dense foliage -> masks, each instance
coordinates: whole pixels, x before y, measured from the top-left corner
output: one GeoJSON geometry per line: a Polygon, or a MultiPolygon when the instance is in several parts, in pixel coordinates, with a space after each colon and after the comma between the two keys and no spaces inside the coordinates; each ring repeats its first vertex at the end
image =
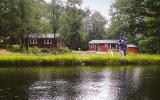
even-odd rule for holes
{"type": "Polygon", "coordinates": [[[116,37],[118,37],[118,33],[121,32],[125,32],[129,39],[129,42],[139,44],[140,50],[145,53],[160,53],[160,12],[160,1],[158,0],[115,0],[115,1],[111,9],[111,11],[112,21],[107,33],[107,36],[111,38],[116,37]]]}
{"type": "MultiPolygon", "coordinates": [[[[88,16],[92,16],[91,12],[89,15],[85,10],[81,9],[81,6],[83,2],[83,0],[67,0],[66,2],[61,0],[53,0],[49,3],[48,3],[43,0],[1,0],[0,3],[0,39],[6,40],[13,37],[19,40],[16,44],[20,44],[22,49],[24,47],[22,42],[23,36],[28,37],[29,34],[35,34],[40,33],[38,34],[52,33],[56,36],[59,36],[60,39],[63,40],[70,49],[78,50],[79,48],[84,49],[82,50],[87,49],[87,45],[89,40],[90,35],[88,35],[89,33],[84,30],[85,26],[84,23],[85,23],[84,19],[88,16]]],[[[100,39],[105,34],[104,30],[105,23],[102,21],[104,21],[104,17],[99,13],[95,13],[94,15],[93,13],[94,18],[92,17],[92,22],[97,23],[97,22],[101,25],[96,28],[102,31],[98,31],[92,30],[92,32],[95,40],[96,39],[100,39]],[[104,24],[100,24],[100,23],[104,23],[104,24]]],[[[27,44],[26,49],[27,51],[29,48],[27,44]]]]}
{"type": "MultiPolygon", "coordinates": [[[[107,30],[105,26],[107,22],[105,17],[101,15],[101,13],[97,11],[94,12],[87,8],[86,9],[82,9],[83,0],[69,0],[65,1],[61,0],[53,0],[49,3],[45,2],[45,0],[0,0],[0,40],[3,39],[6,45],[8,43],[7,40],[11,38],[15,38],[17,39],[15,44],[21,45],[21,48],[24,48],[22,41],[22,39],[25,35],[27,38],[29,34],[34,34],[34,33],[38,34],[52,33],[56,36],[59,36],[60,39],[64,41],[69,49],[77,50],[81,47],[81,50],[88,50],[88,42],[93,39],[115,39],[119,37],[119,32],[123,32],[127,35],[128,43],[132,43],[138,45],[142,53],[154,53],[160,54],[160,0],[115,0],[111,8],[111,23],[108,20],[109,26],[107,30]]],[[[25,49],[27,50],[29,49],[28,44],[25,49]]]]}
{"type": "Polygon", "coordinates": [[[28,48],[28,52],[25,48],[20,48],[20,46],[18,45],[12,45],[11,47],[7,47],[7,50],[15,53],[20,53],[32,55],[55,55],[62,54],[71,53],[69,49],[67,48],[61,48],[49,49],[45,48],[31,47],[28,48]]]}

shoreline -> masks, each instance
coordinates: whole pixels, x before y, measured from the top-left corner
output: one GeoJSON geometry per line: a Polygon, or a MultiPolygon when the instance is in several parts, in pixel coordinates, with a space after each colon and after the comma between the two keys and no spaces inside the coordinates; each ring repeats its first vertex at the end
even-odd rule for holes
{"type": "Polygon", "coordinates": [[[112,56],[113,55],[91,55],[84,57],[80,57],[79,55],[67,54],[63,55],[47,56],[23,55],[17,55],[13,56],[9,55],[0,55],[0,66],[17,66],[21,67],[26,66],[107,66],[109,65],[113,66],[118,65],[118,66],[125,65],[160,65],[160,55],[147,55],[143,54],[133,55],[129,55],[124,58],[119,57],[121,56],[116,55],[112,56]]]}

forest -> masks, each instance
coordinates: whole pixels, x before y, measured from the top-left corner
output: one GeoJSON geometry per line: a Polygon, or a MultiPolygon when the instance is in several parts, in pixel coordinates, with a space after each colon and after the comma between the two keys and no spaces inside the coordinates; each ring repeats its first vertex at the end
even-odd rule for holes
{"type": "Polygon", "coordinates": [[[22,42],[23,37],[32,34],[42,34],[51,33],[55,36],[59,36],[62,41],[65,41],[66,45],[69,49],[78,50],[79,47],[83,50],[88,50],[88,41],[96,39],[119,39],[119,33],[121,32],[125,33],[129,43],[135,44],[139,46],[140,51],[143,53],[160,54],[160,0],[114,0],[112,5],[110,9],[110,13],[111,19],[107,20],[99,11],[92,11],[88,8],[82,9],[83,0],[69,0],[65,1],[61,0],[53,0],[49,3],[43,0],[0,0],[0,38],[6,41],[10,38],[17,38],[16,45],[20,45],[21,48],[25,48],[22,42]]]}

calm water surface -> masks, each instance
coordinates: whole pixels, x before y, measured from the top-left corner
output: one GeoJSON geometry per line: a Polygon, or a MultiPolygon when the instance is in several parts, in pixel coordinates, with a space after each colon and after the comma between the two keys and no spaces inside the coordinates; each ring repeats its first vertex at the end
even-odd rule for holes
{"type": "Polygon", "coordinates": [[[25,68],[15,68],[17,67],[9,68],[0,68],[0,100],[160,100],[160,66],[123,66],[121,67],[79,67],[73,68],[66,67],[68,68],[43,67],[39,67],[35,68],[31,67],[25,68]]]}

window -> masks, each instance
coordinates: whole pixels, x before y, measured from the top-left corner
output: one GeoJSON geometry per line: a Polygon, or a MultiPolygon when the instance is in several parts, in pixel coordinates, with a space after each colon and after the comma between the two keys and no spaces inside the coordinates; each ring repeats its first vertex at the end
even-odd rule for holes
{"type": "Polygon", "coordinates": [[[37,44],[37,39],[30,39],[30,44],[37,44]]]}
{"type": "Polygon", "coordinates": [[[89,48],[92,48],[92,44],[89,44],[89,48]]]}
{"type": "Polygon", "coordinates": [[[95,46],[95,44],[91,44],[91,48],[94,48],[95,46]]]}
{"type": "Polygon", "coordinates": [[[44,42],[44,44],[52,44],[52,39],[45,39],[44,42]]]}
{"type": "Polygon", "coordinates": [[[107,45],[107,44],[105,44],[105,48],[109,47],[107,45]]]}
{"type": "Polygon", "coordinates": [[[111,49],[116,49],[116,44],[111,44],[111,49]]]}
{"type": "Polygon", "coordinates": [[[95,44],[93,44],[93,49],[95,46],[95,44]]]}
{"type": "Polygon", "coordinates": [[[91,44],[90,47],[93,48],[93,44],[91,44]]]}

